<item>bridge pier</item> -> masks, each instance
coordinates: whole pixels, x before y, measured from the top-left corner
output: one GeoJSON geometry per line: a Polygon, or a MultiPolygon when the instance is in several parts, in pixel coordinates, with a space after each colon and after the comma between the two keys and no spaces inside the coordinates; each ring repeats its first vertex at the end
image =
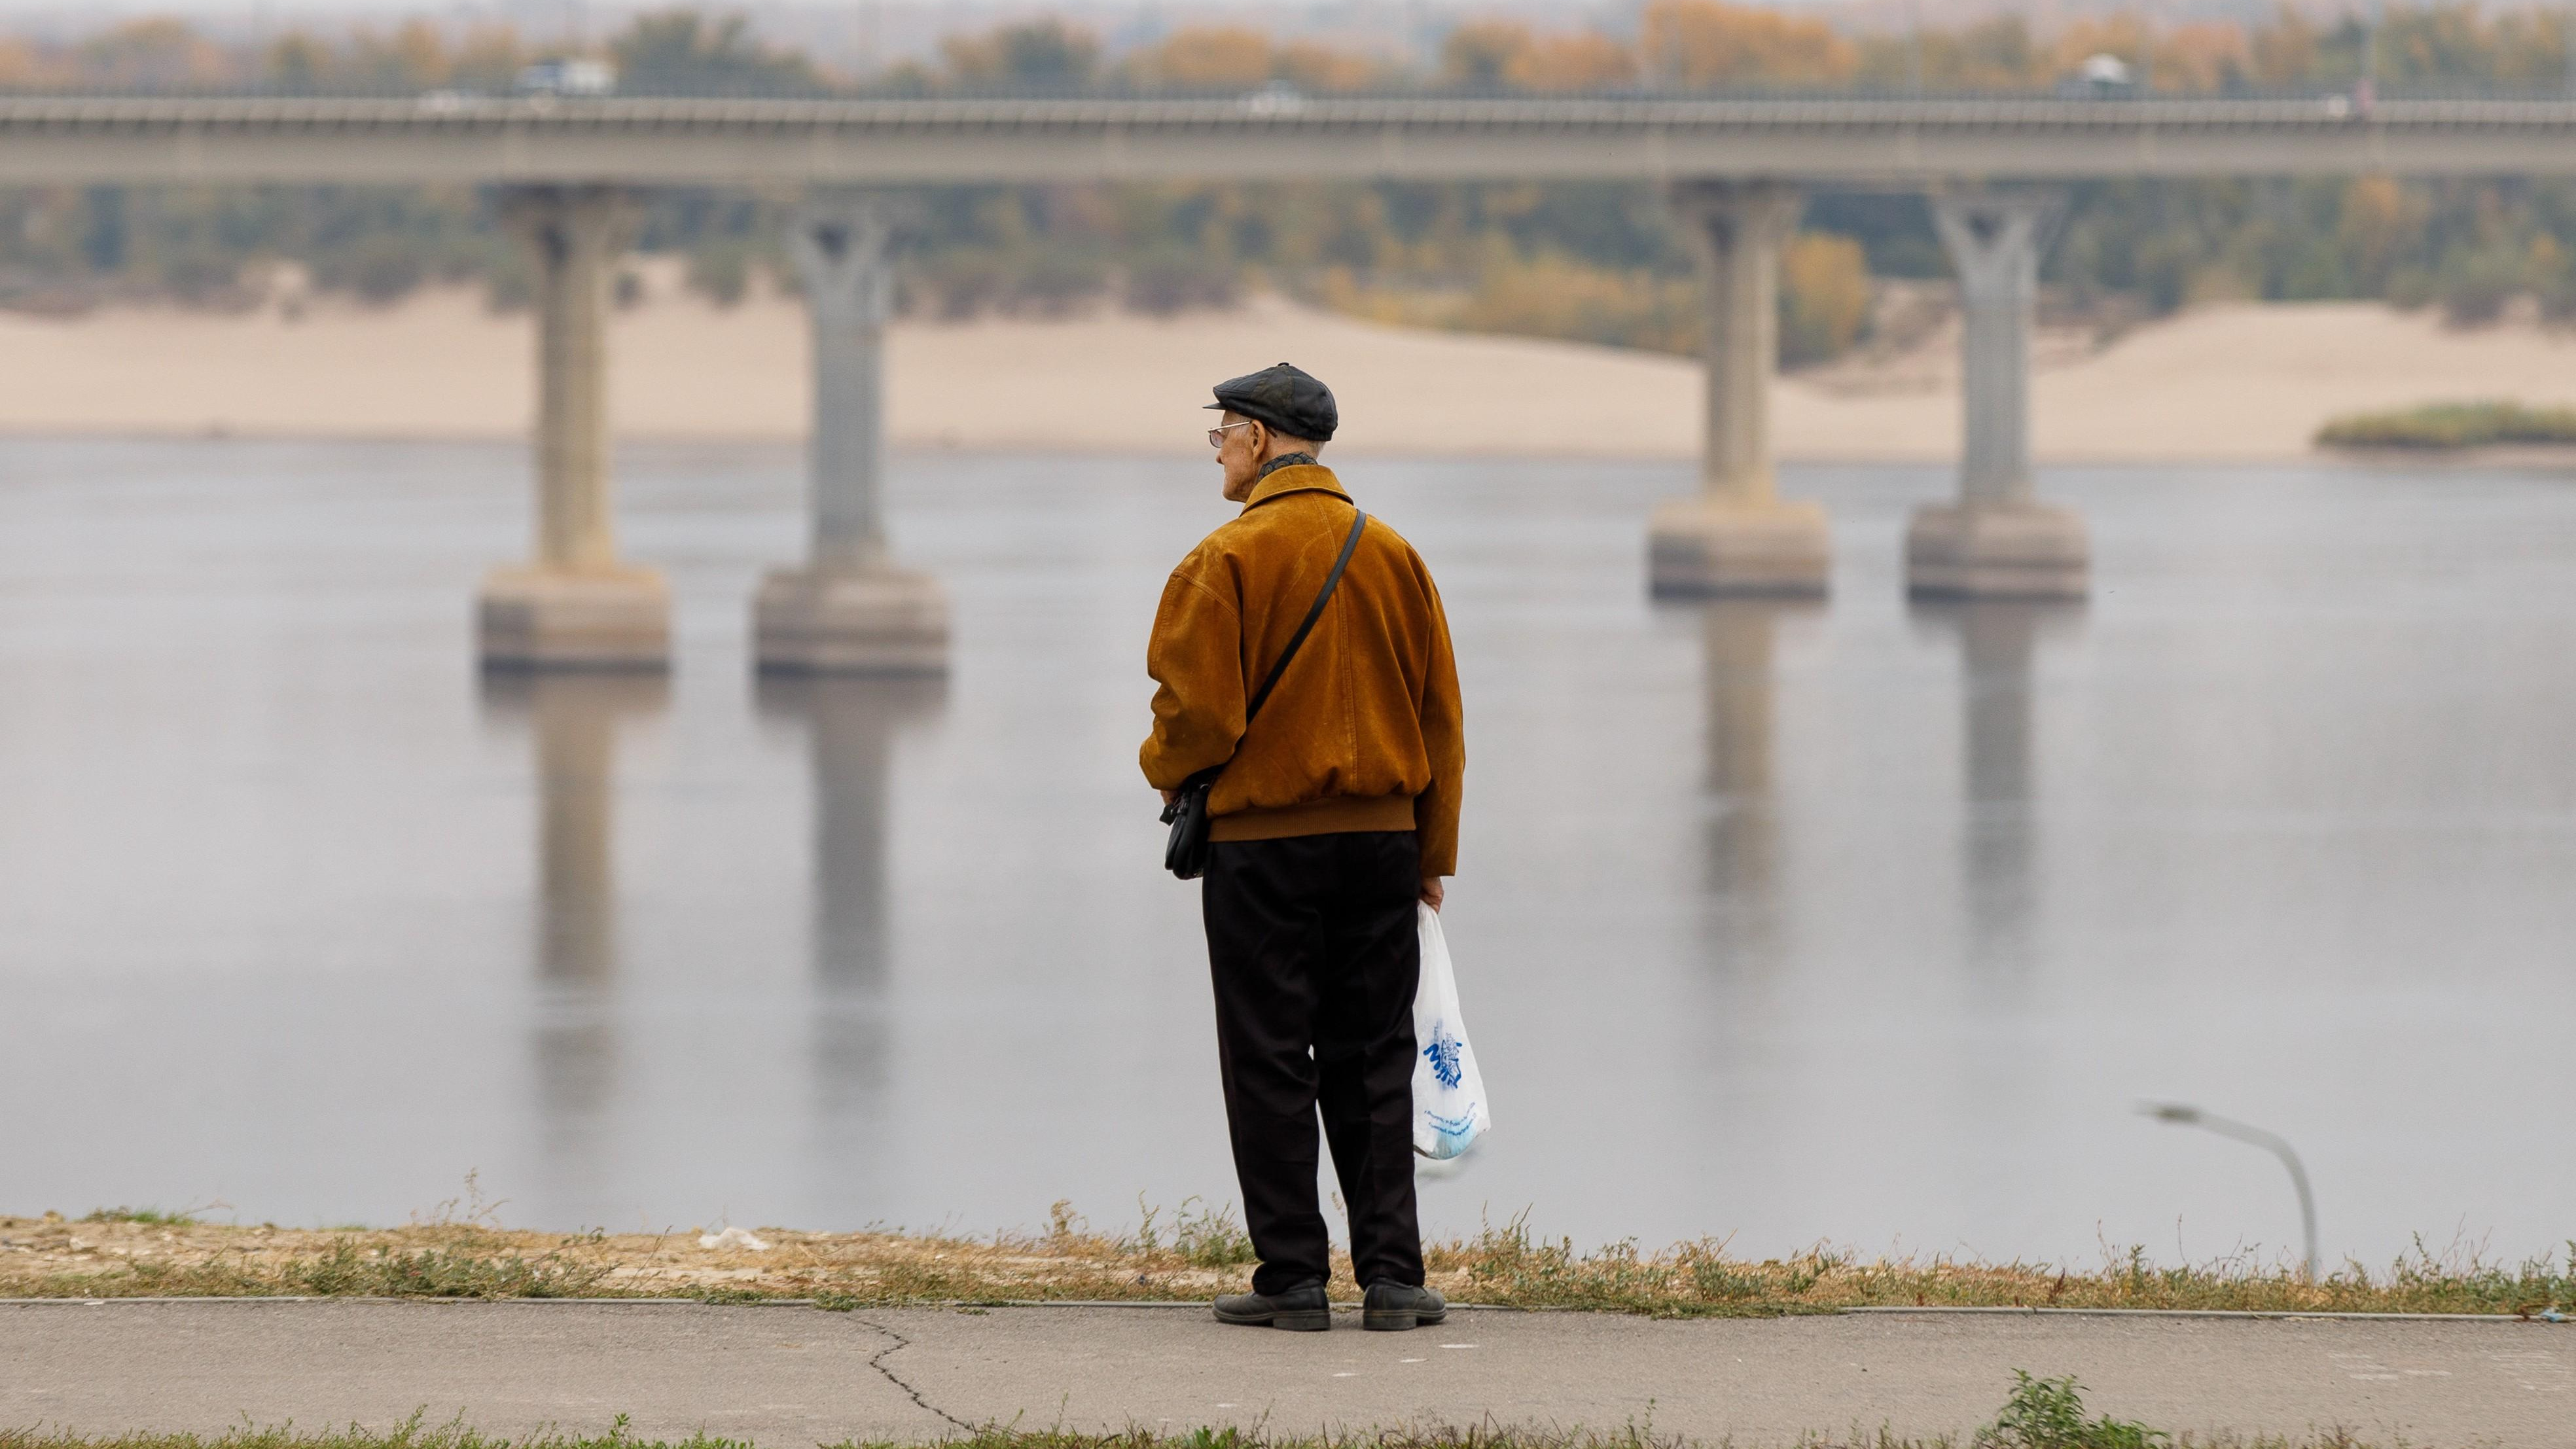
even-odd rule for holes
{"type": "Polygon", "coordinates": [[[1688,182],[1675,185],[1670,197],[1698,252],[1704,314],[1705,398],[1701,496],[1659,505],[1649,526],[1649,587],[1658,594],[1814,594],[1826,591],[1831,566],[1829,526],[1821,506],[1779,498],[1768,439],[1768,405],[1778,359],[1778,274],[1781,249],[1799,217],[1803,199],[1794,187],[1775,182],[1688,182]]]}
{"type": "Polygon", "coordinates": [[[1979,598],[2082,598],[2088,590],[2089,543],[2081,515],[2036,501],[2028,441],[2029,340],[2034,317],[2039,263],[2062,209],[2062,198],[2052,193],[1982,191],[1934,197],[1935,224],[1958,276],[1963,322],[1962,361],[1964,444],[1958,503],[1918,509],[1909,527],[1906,550],[1908,588],[1916,594],[1979,598]]]}
{"type": "Polygon", "coordinates": [[[498,567],[484,581],[478,603],[480,656],[485,667],[668,667],[670,607],[667,586],[658,571],[619,562],[615,545],[606,399],[606,331],[613,266],[629,233],[633,210],[624,194],[605,186],[533,186],[515,189],[504,202],[503,220],[524,242],[534,267],[539,381],[534,440],[537,504],[536,555],[529,564],[498,567]]]}
{"type": "Polygon", "coordinates": [[[929,574],[897,567],[888,556],[882,509],[884,336],[893,284],[887,254],[895,217],[884,199],[861,197],[813,203],[795,220],[789,236],[810,311],[813,355],[813,412],[809,445],[811,557],[805,567],[775,571],[764,580],[754,600],[755,656],[762,670],[823,673],[938,673],[947,667],[948,610],[941,584],[929,574]]]}

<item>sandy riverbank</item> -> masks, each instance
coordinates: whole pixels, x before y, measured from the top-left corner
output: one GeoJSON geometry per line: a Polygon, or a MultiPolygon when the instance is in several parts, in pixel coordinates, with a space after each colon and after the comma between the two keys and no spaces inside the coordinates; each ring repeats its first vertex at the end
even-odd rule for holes
{"type": "MultiPolygon", "coordinates": [[[[1699,369],[1687,360],[1580,345],[1387,328],[1265,299],[1231,314],[896,325],[890,343],[891,428],[897,446],[1189,453],[1201,447],[1198,405],[1211,381],[1286,357],[1325,377],[1345,400],[1344,448],[1353,452],[1683,458],[1697,451],[1699,369]]],[[[334,300],[230,315],[118,306],[69,320],[0,314],[0,432],[465,438],[520,436],[530,409],[532,337],[527,317],[492,315],[474,291],[444,289],[383,309],[334,300]]],[[[2369,303],[2213,307],[2138,329],[2103,349],[2048,347],[2034,382],[2034,445],[2044,460],[2260,460],[2303,456],[2318,425],[2334,413],[2440,399],[2493,397],[2576,405],[2576,338],[2512,323],[2466,333],[2369,303]]],[[[807,405],[805,322],[793,300],[764,296],[721,310],[658,278],[645,303],[619,313],[613,328],[613,410],[620,435],[640,439],[780,439],[801,436],[807,405]]],[[[1957,452],[1956,344],[1938,335],[1909,355],[1846,363],[1780,383],[1773,427],[1778,454],[1789,459],[1943,459],[1957,452]]]]}

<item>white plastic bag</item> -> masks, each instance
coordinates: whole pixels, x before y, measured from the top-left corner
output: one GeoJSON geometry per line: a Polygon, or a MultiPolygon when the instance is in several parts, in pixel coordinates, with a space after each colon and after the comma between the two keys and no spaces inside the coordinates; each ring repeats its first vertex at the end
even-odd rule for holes
{"type": "Polygon", "coordinates": [[[1438,913],[1427,905],[1418,905],[1421,969],[1413,1015],[1418,1052],[1412,1084],[1414,1105],[1413,1144],[1418,1156],[1446,1162],[1468,1151],[1490,1129],[1490,1117],[1476,1060],[1460,1015],[1455,981],[1438,913]]]}

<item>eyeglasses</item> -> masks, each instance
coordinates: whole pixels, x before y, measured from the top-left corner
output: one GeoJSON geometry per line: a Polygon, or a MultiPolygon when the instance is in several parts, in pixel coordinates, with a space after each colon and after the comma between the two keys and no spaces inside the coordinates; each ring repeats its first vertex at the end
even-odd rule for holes
{"type": "Polygon", "coordinates": [[[1207,441],[1212,448],[1222,448],[1225,433],[1234,429],[1252,426],[1253,422],[1245,421],[1211,428],[1207,431],[1207,441]]]}

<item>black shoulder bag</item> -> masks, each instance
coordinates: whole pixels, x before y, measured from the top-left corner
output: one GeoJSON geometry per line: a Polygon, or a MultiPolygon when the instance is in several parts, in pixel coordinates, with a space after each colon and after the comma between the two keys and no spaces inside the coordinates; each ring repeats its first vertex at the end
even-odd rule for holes
{"type": "MultiPolygon", "coordinates": [[[[1220,764],[1192,774],[1180,785],[1160,817],[1170,828],[1164,864],[1178,879],[1198,879],[1205,871],[1210,852],[1210,821],[1207,806],[1209,792],[1226,765],[1220,764]]],[[[1359,510],[1320,593],[1282,653],[1248,703],[1246,711],[1246,729],[1266,701],[1324,611],[1360,541],[1369,517],[1359,510]]]]}

